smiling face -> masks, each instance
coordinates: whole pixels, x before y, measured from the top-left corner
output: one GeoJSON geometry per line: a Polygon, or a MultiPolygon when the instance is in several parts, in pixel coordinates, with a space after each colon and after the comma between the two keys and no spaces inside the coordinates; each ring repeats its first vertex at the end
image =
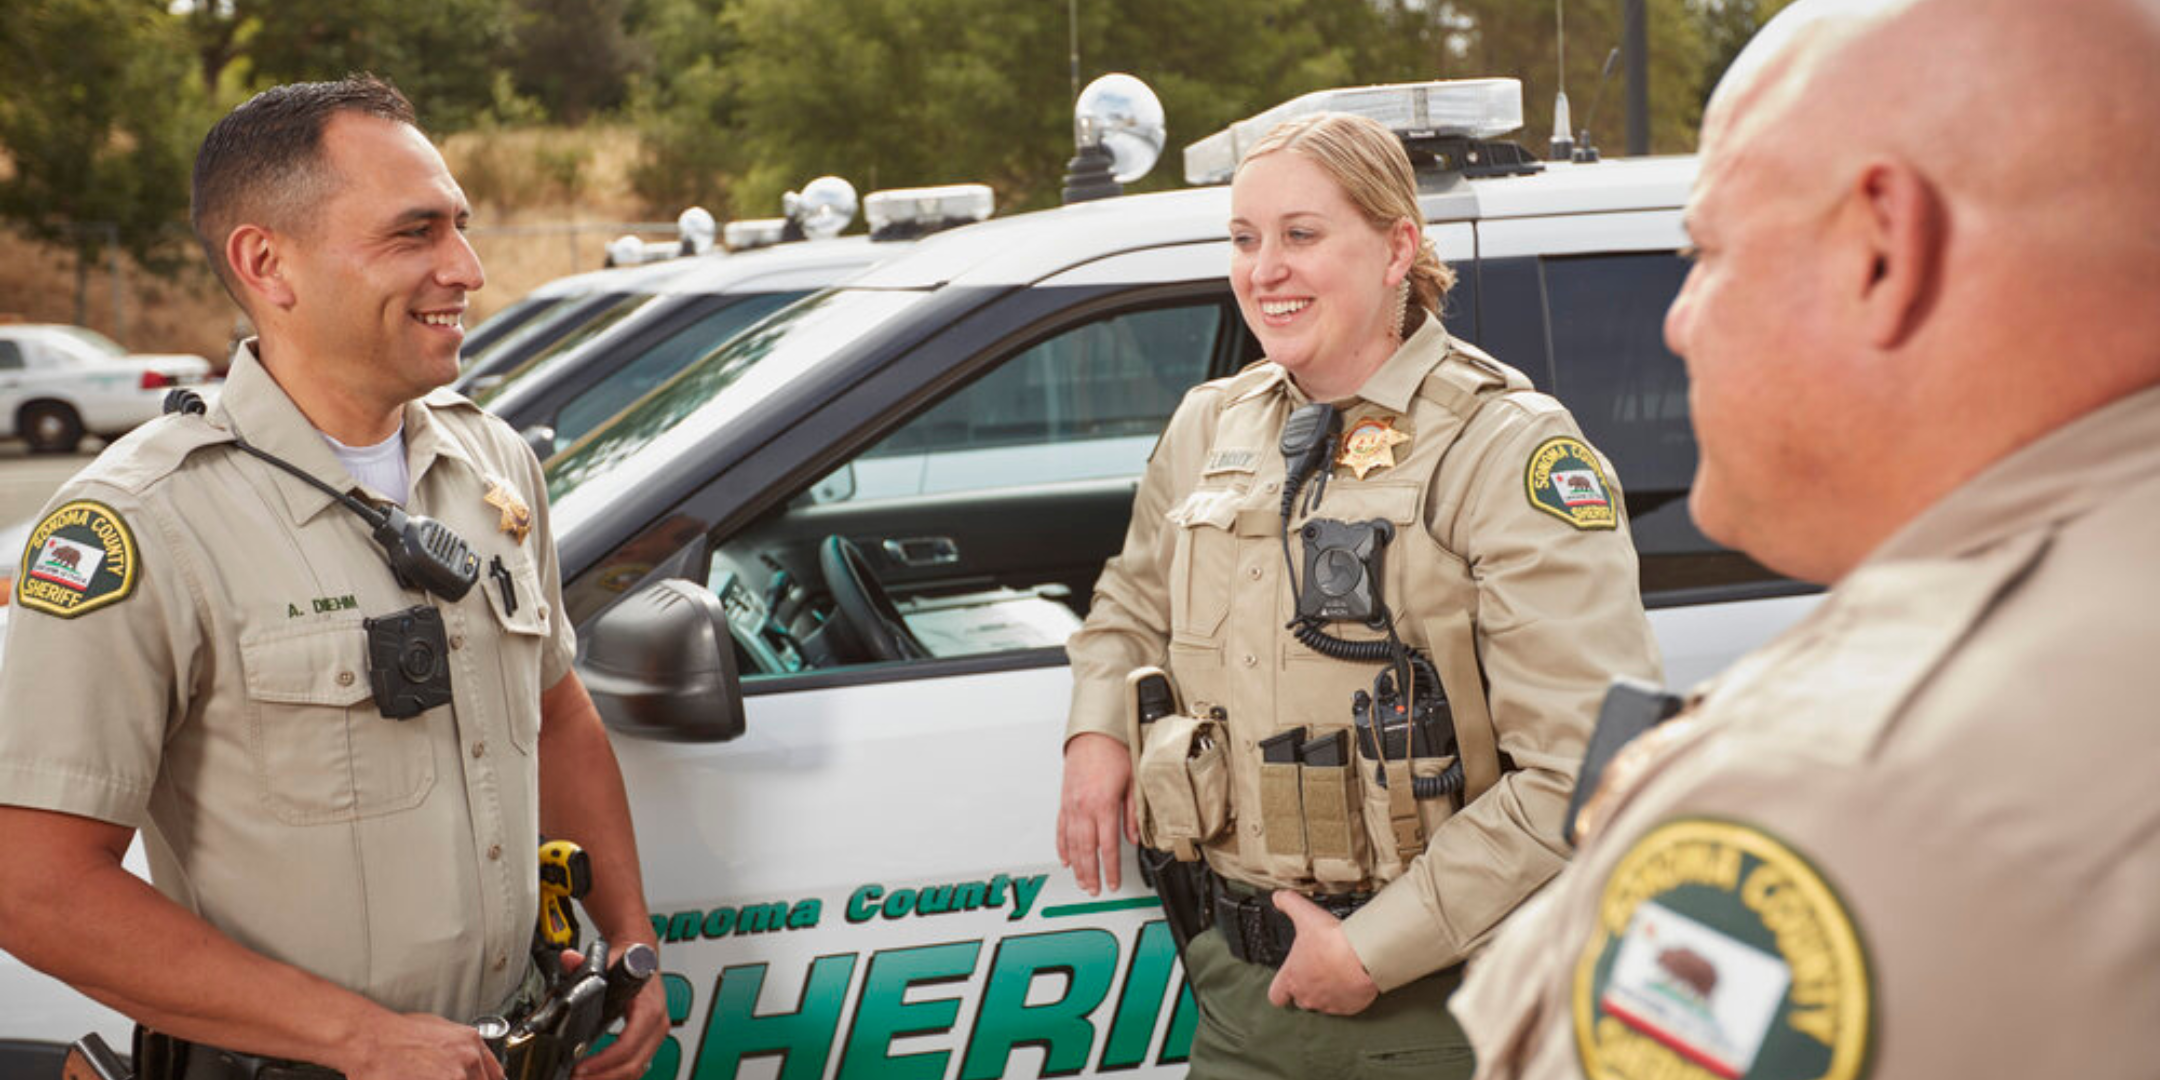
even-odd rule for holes
{"type": "Polygon", "coordinates": [[[1322,166],[1294,151],[1279,151],[1246,160],[1233,181],[1230,231],[1233,249],[1230,280],[1243,315],[1270,360],[1283,366],[1315,398],[1332,399],[1353,391],[1396,349],[1393,322],[1397,312],[1397,289],[1407,273],[1416,243],[1417,227],[1402,221],[1394,229],[1377,229],[1322,166]]]}
{"type": "Polygon", "coordinates": [[[315,204],[313,218],[284,232],[281,256],[292,299],[285,325],[312,373],[359,402],[390,409],[451,381],[457,374],[467,294],[485,284],[480,262],[462,233],[471,209],[433,145],[412,125],[349,112],[331,119],[323,131],[323,165],[330,193],[315,204]]]}

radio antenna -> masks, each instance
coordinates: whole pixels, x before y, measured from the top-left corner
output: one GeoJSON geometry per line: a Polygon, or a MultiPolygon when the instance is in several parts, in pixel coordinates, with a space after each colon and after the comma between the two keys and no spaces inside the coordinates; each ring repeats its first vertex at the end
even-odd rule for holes
{"type": "Polygon", "coordinates": [[[1572,125],[1568,100],[1565,90],[1565,51],[1564,0],[1555,0],[1556,40],[1557,62],[1554,114],[1549,146],[1550,160],[1569,161],[1573,154],[1572,125]]]}

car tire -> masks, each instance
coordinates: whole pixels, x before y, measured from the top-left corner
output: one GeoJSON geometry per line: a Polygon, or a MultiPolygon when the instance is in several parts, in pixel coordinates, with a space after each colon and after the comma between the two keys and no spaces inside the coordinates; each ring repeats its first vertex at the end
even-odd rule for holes
{"type": "Polygon", "coordinates": [[[72,407],[62,403],[40,402],[25,406],[18,417],[17,428],[33,453],[71,453],[76,450],[84,434],[83,423],[72,407]]]}

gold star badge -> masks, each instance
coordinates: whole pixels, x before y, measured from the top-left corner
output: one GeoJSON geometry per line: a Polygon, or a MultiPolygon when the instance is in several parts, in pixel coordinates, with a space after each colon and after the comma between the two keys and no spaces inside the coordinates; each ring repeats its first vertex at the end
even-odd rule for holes
{"type": "Polygon", "coordinates": [[[1396,464],[1392,447],[1409,442],[1412,437],[1393,429],[1394,419],[1373,417],[1356,422],[1343,436],[1337,464],[1350,467],[1361,481],[1371,469],[1392,467],[1396,464]]]}
{"type": "Polygon", "coordinates": [[[517,542],[522,544],[531,528],[531,511],[508,486],[491,480],[491,486],[483,500],[501,511],[499,529],[512,535],[517,542]]]}

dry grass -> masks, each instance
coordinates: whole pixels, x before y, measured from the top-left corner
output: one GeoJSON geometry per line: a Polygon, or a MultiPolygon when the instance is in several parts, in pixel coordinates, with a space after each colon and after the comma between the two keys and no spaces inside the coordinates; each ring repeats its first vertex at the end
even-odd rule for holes
{"type": "MultiPolygon", "coordinates": [[[[459,133],[444,141],[444,157],[476,205],[473,243],[489,276],[488,286],[471,297],[472,325],[547,280],[601,267],[606,242],[623,231],[613,223],[673,219],[674,208],[657,213],[641,205],[627,178],[640,153],[636,133],[625,126],[459,133]],[[550,227],[570,224],[610,225],[593,231],[530,234],[492,231],[501,227],[550,227]]],[[[101,263],[90,275],[85,324],[140,352],[189,352],[219,359],[229,342],[237,310],[193,251],[188,266],[173,279],[160,279],[122,259],[122,299],[126,316],[126,333],[117,333],[111,270],[101,263]]],[[[75,263],[70,250],[37,244],[0,228],[0,320],[74,322],[75,263]]]]}
{"type": "MultiPolygon", "coordinates": [[[[196,254],[186,267],[172,279],[162,279],[141,270],[132,260],[122,257],[120,298],[126,325],[122,333],[116,313],[113,277],[109,262],[93,267],[88,279],[84,325],[114,338],[134,351],[195,353],[221,362],[238,312],[196,254]]],[[[75,258],[72,250],[35,243],[0,229],[0,320],[67,323],[75,321],[75,258]]]]}

